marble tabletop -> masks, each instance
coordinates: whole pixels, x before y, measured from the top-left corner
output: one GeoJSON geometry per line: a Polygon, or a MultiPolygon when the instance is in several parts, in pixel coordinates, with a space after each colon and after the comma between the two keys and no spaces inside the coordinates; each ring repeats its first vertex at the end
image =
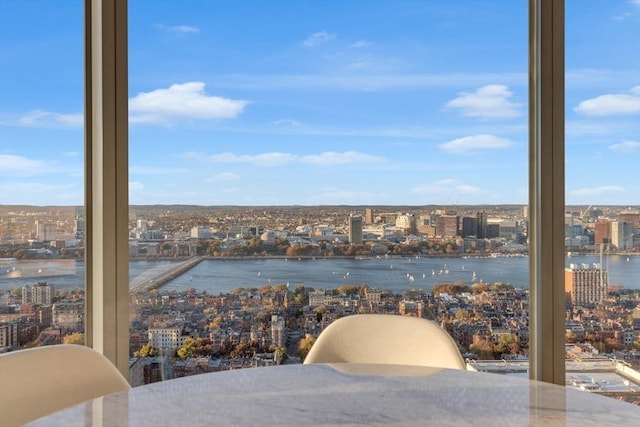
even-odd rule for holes
{"type": "Polygon", "coordinates": [[[553,385],[502,375],[448,369],[388,365],[320,364],[316,365],[290,365],[229,371],[192,376],[144,386],[96,399],[37,420],[29,425],[38,426],[156,426],[174,425],[195,426],[204,425],[249,426],[267,425],[282,426],[421,426],[426,425],[449,426],[593,426],[640,426],[640,408],[609,398],[553,385]]]}

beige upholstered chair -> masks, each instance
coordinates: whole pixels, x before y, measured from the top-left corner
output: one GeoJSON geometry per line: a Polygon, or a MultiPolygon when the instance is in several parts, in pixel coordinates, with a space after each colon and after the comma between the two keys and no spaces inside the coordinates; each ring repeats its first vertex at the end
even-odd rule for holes
{"type": "Polygon", "coordinates": [[[104,395],[129,389],[128,382],[107,358],[88,347],[76,345],[54,345],[12,352],[0,355],[0,424],[4,427],[17,426],[64,408],[104,395]]]}
{"type": "Polygon", "coordinates": [[[466,365],[453,339],[437,324],[431,321],[419,318],[394,315],[362,314],[340,318],[329,325],[319,336],[305,359],[304,363],[365,363],[427,366],[445,368],[466,369],[466,365]]]}

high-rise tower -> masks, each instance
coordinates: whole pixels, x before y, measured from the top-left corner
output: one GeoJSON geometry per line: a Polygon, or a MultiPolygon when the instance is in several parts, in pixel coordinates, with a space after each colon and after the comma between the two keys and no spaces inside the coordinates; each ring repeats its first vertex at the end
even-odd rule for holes
{"type": "Polygon", "coordinates": [[[607,270],[602,268],[601,264],[595,264],[591,267],[587,264],[571,264],[569,268],[565,268],[565,292],[572,305],[583,306],[591,306],[603,302],[607,294],[607,282],[608,284],[607,270]]]}
{"type": "Polygon", "coordinates": [[[349,218],[349,242],[352,244],[363,244],[363,217],[359,215],[355,215],[351,214],[349,218]]]}

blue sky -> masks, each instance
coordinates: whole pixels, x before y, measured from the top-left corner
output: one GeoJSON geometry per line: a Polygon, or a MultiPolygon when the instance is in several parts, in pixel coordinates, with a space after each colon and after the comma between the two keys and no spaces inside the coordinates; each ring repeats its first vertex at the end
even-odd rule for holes
{"type": "MultiPolygon", "coordinates": [[[[292,1],[129,1],[130,203],[135,204],[263,205],[372,204],[498,204],[527,202],[527,1],[292,1]]],[[[82,5],[81,1],[8,0],[0,2],[0,204],[82,204],[82,5]]],[[[566,99],[566,204],[637,205],[640,200],[640,0],[567,0],[566,99]]]]}

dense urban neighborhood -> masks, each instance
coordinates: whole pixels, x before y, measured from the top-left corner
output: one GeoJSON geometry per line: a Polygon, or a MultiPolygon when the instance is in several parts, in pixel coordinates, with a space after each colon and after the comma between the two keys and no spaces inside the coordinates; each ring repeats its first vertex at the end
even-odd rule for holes
{"type": "MultiPolygon", "coordinates": [[[[301,362],[322,330],[338,317],[366,313],[413,316],[434,320],[452,336],[470,365],[482,370],[500,369],[486,361],[500,361],[507,366],[526,366],[529,336],[529,289],[506,282],[485,282],[480,279],[449,281],[444,274],[428,289],[411,285],[415,278],[407,273],[407,288],[401,291],[346,281],[338,287],[256,281],[256,285],[216,293],[194,288],[175,289],[163,286],[169,281],[186,274],[198,263],[211,259],[275,258],[290,259],[342,258],[403,259],[426,257],[522,257],[527,255],[527,207],[497,206],[443,208],[369,207],[216,208],[212,207],[131,207],[129,248],[131,260],[174,260],[165,268],[131,281],[130,318],[131,383],[135,385],[204,372],[301,362]]],[[[38,265],[39,260],[82,262],[84,229],[81,209],[62,208],[4,208],[1,212],[0,232],[4,290],[0,290],[0,346],[4,351],[28,346],[83,342],[84,320],[84,287],[37,279],[17,287],[10,286],[16,265],[38,265]]],[[[568,265],[565,271],[567,363],[600,364],[638,369],[640,363],[640,274],[635,276],[635,283],[609,284],[607,269],[601,263],[568,265]]],[[[640,214],[638,209],[590,206],[567,209],[566,244],[567,253],[635,257],[640,250],[640,214]]]]}

